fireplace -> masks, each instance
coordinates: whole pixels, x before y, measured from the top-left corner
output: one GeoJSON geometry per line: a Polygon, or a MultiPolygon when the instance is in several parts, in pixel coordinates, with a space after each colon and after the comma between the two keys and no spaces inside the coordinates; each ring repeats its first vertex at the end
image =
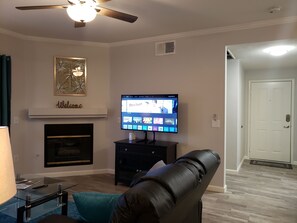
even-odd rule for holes
{"type": "Polygon", "coordinates": [[[45,124],[44,129],[44,167],[72,166],[75,165],[87,165],[93,163],[93,124],[45,124]]]}

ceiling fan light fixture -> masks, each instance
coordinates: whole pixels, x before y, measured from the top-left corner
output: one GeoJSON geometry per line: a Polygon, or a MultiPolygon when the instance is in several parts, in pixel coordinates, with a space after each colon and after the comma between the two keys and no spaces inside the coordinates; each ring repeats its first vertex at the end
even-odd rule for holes
{"type": "Polygon", "coordinates": [[[288,45],[279,45],[281,46],[277,46],[269,47],[263,50],[264,52],[269,54],[273,56],[281,56],[287,53],[295,48],[294,46],[288,45]]]}
{"type": "Polygon", "coordinates": [[[77,22],[89,22],[95,19],[97,12],[94,8],[88,5],[83,4],[80,4],[76,5],[72,5],[67,8],[67,13],[71,19],[77,22]]]}

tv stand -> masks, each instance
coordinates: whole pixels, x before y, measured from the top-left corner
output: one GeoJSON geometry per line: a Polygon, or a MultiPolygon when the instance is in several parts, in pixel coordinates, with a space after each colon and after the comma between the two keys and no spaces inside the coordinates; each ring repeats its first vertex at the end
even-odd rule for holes
{"type": "Polygon", "coordinates": [[[157,161],[163,160],[167,164],[174,162],[176,159],[176,152],[177,142],[159,141],[159,140],[154,142],[152,141],[149,142],[145,141],[140,142],[134,141],[129,141],[129,138],[124,140],[116,141],[115,146],[116,151],[115,154],[115,186],[119,182],[129,185],[132,180],[134,175],[139,172],[149,170],[157,161]]]}
{"type": "Polygon", "coordinates": [[[154,144],[156,141],[155,136],[155,132],[153,132],[153,140],[152,140],[147,143],[151,144],[154,144]]]}
{"type": "Polygon", "coordinates": [[[140,140],[136,140],[137,143],[145,142],[146,144],[148,142],[147,131],[144,131],[145,135],[145,138],[140,140]]]}
{"type": "Polygon", "coordinates": [[[147,133],[147,131],[144,131],[145,135],[145,138],[144,139],[136,140],[136,143],[142,143],[143,142],[148,144],[152,144],[156,143],[155,134],[155,132],[151,132],[153,133],[153,140],[148,140],[147,133]]]}

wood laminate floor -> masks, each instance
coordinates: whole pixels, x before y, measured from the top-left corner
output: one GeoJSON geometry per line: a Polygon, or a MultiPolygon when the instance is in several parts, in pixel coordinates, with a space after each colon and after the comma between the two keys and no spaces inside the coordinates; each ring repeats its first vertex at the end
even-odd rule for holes
{"type": "MultiPolygon", "coordinates": [[[[206,192],[203,196],[203,223],[281,223],[297,223],[297,167],[295,166],[291,169],[286,169],[262,166],[252,165],[246,160],[238,173],[228,173],[226,177],[227,187],[227,193],[222,193],[206,192]]],[[[60,178],[66,180],[70,180],[78,183],[78,185],[70,190],[70,194],[74,192],[85,191],[95,191],[107,193],[124,193],[128,188],[122,185],[114,186],[114,176],[111,174],[101,174],[99,175],[91,175],[67,177],[60,178]]]]}
{"type": "Polygon", "coordinates": [[[297,169],[295,165],[293,169],[286,169],[254,165],[250,165],[248,160],[246,160],[238,173],[228,173],[226,177],[227,187],[227,193],[214,193],[206,192],[203,197],[204,206],[203,219],[203,223],[231,223],[235,222],[244,223],[297,223],[297,169]]]}

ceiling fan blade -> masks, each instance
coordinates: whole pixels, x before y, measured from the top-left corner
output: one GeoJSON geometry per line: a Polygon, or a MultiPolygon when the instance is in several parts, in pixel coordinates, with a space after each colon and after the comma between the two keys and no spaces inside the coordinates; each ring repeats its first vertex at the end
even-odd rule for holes
{"type": "Polygon", "coordinates": [[[98,3],[104,3],[109,1],[111,0],[94,0],[98,3]]]}
{"type": "Polygon", "coordinates": [[[85,27],[86,25],[86,23],[82,22],[75,22],[74,27],[77,28],[85,27]]]}
{"type": "Polygon", "coordinates": [[[23,10],[31,10],[46,9],[64,9],[68,7],[70,5],[42,5],[38,6],[20,6],[16,7],[16,9],[23,10]]]}
{"type": "Polygon", "coordinates": [[[136,21],[139,18],[136,16],[121,12],[106,8],[100,6],[96,8],[98,14],[110,17],[124,21],[132,23],[136,21]]]}

